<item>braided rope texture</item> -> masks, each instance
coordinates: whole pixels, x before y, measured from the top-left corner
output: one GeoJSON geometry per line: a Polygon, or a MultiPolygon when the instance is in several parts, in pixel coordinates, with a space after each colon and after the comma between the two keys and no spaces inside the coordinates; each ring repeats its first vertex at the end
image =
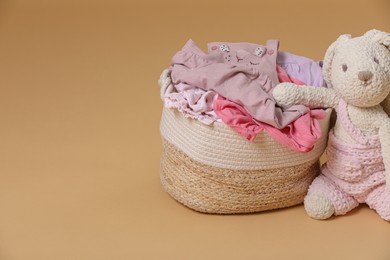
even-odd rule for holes
{"type": "Polygon", "coordinates": [[[193,159],[206,165],[222,168],[240,170],[259,170],[289,167],[301,164],[318,159],[325,149],[327,141],[329,122],[331,111],[327,110],[327,118],[320,121],[322,133],[321,137],[317,142],[312,151],[305,153],[298,153],[280,144],[264,131],[258,134],[254,141],[250,142],[230,128],[222,123],[218,123],[208,126],[196,120],[184,117],[180,112],[174,109],[163,108],[160,129],[162,137],[177,147],[193,159]]]}
{"type": "MultiPolygon", "coordinates": [[[[319,159],[326,146],[331,110],[327,111],[327,118],[320,120],[322,135],[313,150],[307,153],[297,153],[281,145],[265,132],[261,132],[253,142],[249,142],[244,138],[222,123],[215,123],[210,126],[184,116],[178,111],[174,109],[163,108],[160,130],[163,141],[163,153],[161,160],[160,180],[163,187],[173,198],[190,208],[200,212],[219,214],[249,213],[288,207],[302,203],[310,184],[319,172],[319,159]]],[[[170,82],[167,81],[165,90],[169,89],[170,82]]]]}
{"type": "Polygon", "coordinates": [[[301,164],[288,167],[258,170],[240,170],[223,168],[206,165],[193,159],[170,142],[163,138],[163,154],[161,158],[161,166],[160,177],[161,183],[165,190],[176,200],[190,208],[200,212],[218,214],[250,213],[288,207],[302,203],[309,186],[315,177],[319,172],[319,161],[316,159],[301,164]]]}

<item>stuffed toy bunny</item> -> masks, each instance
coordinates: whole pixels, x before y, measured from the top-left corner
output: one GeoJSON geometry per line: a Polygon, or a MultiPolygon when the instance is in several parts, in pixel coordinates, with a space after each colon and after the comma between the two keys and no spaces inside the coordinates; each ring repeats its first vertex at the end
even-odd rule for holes
{"type": "Polygon", "coordinates": [[[294,104],[303,104],[311,107],[334,108],[337,114],[337,119],[334,127],[329,134],[327,150],[327,162],[321,167],[321,174],[312,182],[304,201],[305,209],[309,216],[316,219],[326,219],[334,215],[344,215],[361,203],[365,203],[379,214],[385,221],[390,221],[390,119],[380,104],[384,101],[384,105],[390,108],[390,98],[386,99],[390,91],[390,34],[377,30],[371,30],[360,37],[353,38],[349,35],[342,35],[329,47],[324,58],[323,71],[324,77],[329,87],[325,88],[306,86],[298,86],[291,83],[282,83],[276,86],[273,92],[274,98],[281,107],[288,107],[294,104]]]}

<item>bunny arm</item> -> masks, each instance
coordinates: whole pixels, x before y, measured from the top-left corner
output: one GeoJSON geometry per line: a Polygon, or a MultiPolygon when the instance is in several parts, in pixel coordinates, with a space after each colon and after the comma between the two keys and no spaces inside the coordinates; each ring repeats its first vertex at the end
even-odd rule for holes
{"type": "Polygon", "coordinates": [[[339,97],[333,89],[329,88],[319,87],[315,87],[302,85],[302,86],[291,83],[281,83],[274,87],[272,94],[274,98],[278,105],[284,108],[287,108],[293,105],[298,105],[296,104],[304,105],[309,107],[324,108],[334,108],[338,105],[339,101],[339,97]]]}
{"type": "Polygon", "coordinates": [[[390,191],[390,118],[386,116],[387,117],[383,119],[383,123],[380,126],[379,131],[379,135],[381,146],[381,150],[383,159],[384,167],[385,165],[386,179],[386,186],[389,191],[390,191]]]}

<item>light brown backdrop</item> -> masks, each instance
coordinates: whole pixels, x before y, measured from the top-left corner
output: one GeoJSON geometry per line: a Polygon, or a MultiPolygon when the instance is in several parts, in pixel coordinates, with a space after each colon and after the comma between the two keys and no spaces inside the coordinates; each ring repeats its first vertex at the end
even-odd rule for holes
{"type": "Polygon", "coordinates": [[[159,119],[162,105],[157,84],[158,75],[169,64],[170,58],[191,37],[203,48],[209,41],[242,41],[264,43],[267,39],[276,38],[281,41],[280,49],[310,57],[317,60],[322,58],[328,45],[341,34],[348,33],[357,36],[372,28],[390,31],[390,4],[389,0],[267,1],[260,0],[224,1],[101,1],[73,0],[11,1],[1,0],[0,5],[0,260],[125,259],[361,259],[390,260],[390,224],[383,221],[364,205],[345,216],[317,222],[307,217],[302,206],[250,215],[221,216],[200,214],[188,209],[171,199],[162,189],[159,183],[159,159],[161,148],[159,133],[159,119]]]}

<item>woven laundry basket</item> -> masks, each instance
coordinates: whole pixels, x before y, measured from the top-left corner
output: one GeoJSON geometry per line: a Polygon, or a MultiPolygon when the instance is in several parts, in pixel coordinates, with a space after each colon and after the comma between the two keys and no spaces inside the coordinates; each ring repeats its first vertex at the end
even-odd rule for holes
{"type": "MultiPolygon", "coordinates": [[[[184,117],[181,113],[175,109],[163,108],[160,129],[163,146],[160,175],[161,183],[165,190],[175,199],[188,207],[200,212],[221,214],[248,213],[287,207],[302,203],[309,186],[314,178],[319,172],[319,159],[326,146],[329,123],[330,110],[327,111],[327,118],[320,121],[322,131],[322,135],[311,152],[305,153],[295,152],[281,145],[264,131],[257,135],[254,141],[250,142],[222,123],[217,122],[210,126],[203,124],[197,120],[184,117]]],[[[167,90],[167,84],[162,83],[160,78],[160,85],[167,90]]]]}

